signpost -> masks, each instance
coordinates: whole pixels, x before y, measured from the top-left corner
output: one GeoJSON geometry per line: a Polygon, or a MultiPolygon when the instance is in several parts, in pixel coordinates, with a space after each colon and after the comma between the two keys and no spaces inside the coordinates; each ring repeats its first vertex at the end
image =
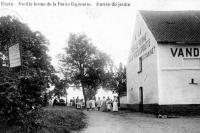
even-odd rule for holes
{"type": "Polygon", "coordinates": [[[21,66],[21,58],[20,49],[20,45],[18,44],[16,44],[9,47],[9,58],[10,68],[12,68],[16,67],[21,66]]]}

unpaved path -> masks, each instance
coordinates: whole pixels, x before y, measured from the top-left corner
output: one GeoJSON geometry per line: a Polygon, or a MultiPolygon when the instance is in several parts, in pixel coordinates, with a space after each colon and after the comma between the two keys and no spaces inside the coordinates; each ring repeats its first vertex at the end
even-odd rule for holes
{"type": "Polygon", "coordinates": [[[124,111],[116,112],[109,112],[89,111],[83,111],[87,114],[89,122],[88,127],[82,130],[83,131],[75,132],[76,133],[200,133],[200,117],[189,117],[169,118],[165,119],[157,118],[153,115],[124,111]]]}

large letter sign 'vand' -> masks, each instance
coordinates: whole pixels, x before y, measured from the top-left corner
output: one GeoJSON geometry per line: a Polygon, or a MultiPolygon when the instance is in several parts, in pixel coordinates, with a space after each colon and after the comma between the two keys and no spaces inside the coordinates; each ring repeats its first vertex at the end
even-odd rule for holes
{"type": "Polygon", "coordinates": [[[21,66],[21,62],[20,49],[19,44],[15,44],[15,45],[9,47],[9,58],[10,66],[11,68],[19,66],[21,66]]]}

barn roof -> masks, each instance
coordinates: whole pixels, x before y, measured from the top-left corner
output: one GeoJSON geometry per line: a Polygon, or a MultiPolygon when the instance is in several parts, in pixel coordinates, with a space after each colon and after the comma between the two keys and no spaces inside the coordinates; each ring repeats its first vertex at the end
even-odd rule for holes
{"type": "Polygon", "coordinates": [[[140,13],[146,23],[148,27],[151,31],[155,38],[158,42],[171,42],[175,43],[179,42],[188,43],[193,43],[200,42],[200,11],[140,11],[140,13]]]}

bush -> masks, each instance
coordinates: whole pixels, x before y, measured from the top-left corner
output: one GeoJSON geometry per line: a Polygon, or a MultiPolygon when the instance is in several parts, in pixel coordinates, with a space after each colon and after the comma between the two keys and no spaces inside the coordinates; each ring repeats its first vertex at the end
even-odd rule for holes
{"type": "Polygon", "coordinates": [[[0,123],[0,129],[1,133],[25,133],[29,132],[34,133],[71,133],[71,131],[78,131],[87,126],[87,118],[85,114],[82,111],[71,108],[66,107],[62,107],[56,106],[58,107],[49,107],[42,110],[44,111],[41,111],[41,110],[34,114],[38,114],[39,116],[38,118],[30,116],[29,118],[34,118],[35,122],[39,124],[39,127],[37,128],[31,128],[33,127],[29,125],[25,125],[27,126],[26,130],[24,130],[19,126],[16,125],[12,126],[5,125],[2,123],[0,123]]]}
{"type": "Polygon", "coordinates": [[[1,123],[5,123],[6,126],[19,126],[21,131],[30,132],[34,131],[39,128],[40,128],[40,120],[41,116],[40,116],[42,109],[43,98],[41,97],[44,88],[40,78],[36,77],[25,77],[27,78],[22,78],[12,83],[7,83],[2,86],[1,85],[0,94],[0,117],[1,123]]]}
{"type": "Polygon", "coordinates": [[[54,99],[53,106],[66,106],[66,104],[64,100],[62,99],[59,100],[59,101],[56,99],[54,99]]]}
{"type": "Polygon", "coordinates": [[[62,99],[59,100],[59,105],[62,106],[66,106],[65,101],[62,99]]]}
{"type": "Polygon", "coordinates": [[[14,130],[17,126],[17,131],[22,132],[34,132],[41,127],[41,123],[40,118],[41,118],[42,104],[43,106],[47,105],[48,97],[44,98],[44,94],[45,90],[48,86],[49,81],[48,79],[55,70],[51,64],[51,58],[47,55],[49,41],[38,31],[32,31],[26,24],[21,22],[13,16],[2,16],[0,19],[0,52],[2,55],[0,58],[0,123],[5,127],[13,127],[14,130]],[[22,63],[21,61],[21,66],[17,67],[11,68],[9,62],[9,53],[8,48],[15,44],[20,44],[20,52],[22,63]]]}

